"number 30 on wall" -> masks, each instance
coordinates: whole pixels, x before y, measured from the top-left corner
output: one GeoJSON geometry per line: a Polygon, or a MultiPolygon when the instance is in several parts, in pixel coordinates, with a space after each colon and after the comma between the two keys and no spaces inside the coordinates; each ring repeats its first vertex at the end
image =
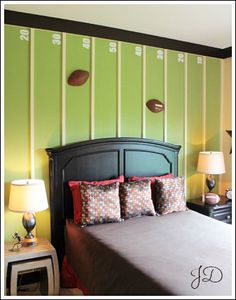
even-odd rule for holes
{"type": "Polygon", "coordinates": [[[55,34],[52,34],[52,43],[55,45],[61,45],[61,35],[57,33],[53,33],[55,34]]]}

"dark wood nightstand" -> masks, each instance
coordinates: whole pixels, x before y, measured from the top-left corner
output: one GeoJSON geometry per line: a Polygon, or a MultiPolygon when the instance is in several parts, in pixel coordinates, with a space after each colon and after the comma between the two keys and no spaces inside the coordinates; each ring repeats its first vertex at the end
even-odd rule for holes
{"type": "Polygon", "coordinates": [[[225,196],[220,195],[221,200],[216,204],[214,205],[205,204],[202,202],[202,198],[198,198],[189,200],[187,202],[187,206],[188,208],[208,216],[220,221],[230,224],[232,223],[232,202],[228,200],[225,196]]]}

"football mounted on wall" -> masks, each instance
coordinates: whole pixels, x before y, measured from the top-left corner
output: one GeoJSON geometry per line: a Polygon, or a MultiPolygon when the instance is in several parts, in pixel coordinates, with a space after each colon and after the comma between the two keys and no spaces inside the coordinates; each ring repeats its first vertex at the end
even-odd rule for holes
{"type": "Polygon", "coordinates": [[[84,84],[87,80],[89,76],[89,72],[84,70],[77,70],[73,71],[70,75],[68,79],[68,84],[74,86],[79,86],[84,84]]]}
{"type": "Polygon", "coordinates": [[[146,105],[150,111],[156,113],[160,112],[164,110],[164,104],[159,100],[155,99],[151,99],[147,101],[146,105]]]}

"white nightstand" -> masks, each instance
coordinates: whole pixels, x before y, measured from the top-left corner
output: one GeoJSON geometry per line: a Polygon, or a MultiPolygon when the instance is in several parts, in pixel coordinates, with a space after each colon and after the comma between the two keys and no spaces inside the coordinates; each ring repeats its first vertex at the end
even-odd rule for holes
{"type": "Polygon", "coordinates": [[[36,272],[42,274],[39,279],[44,281],[44,291],[46,289],[45,295],[59,295],[59,270],[57,256],[55,248],[51,245],[48,240],[39,238],[37,246],[29,247],[23,247],[18,251],[10,251],[14,243],[5,243],[5,285],[5,295],[17,295],[18,276],[29,273],[36,272]]]}

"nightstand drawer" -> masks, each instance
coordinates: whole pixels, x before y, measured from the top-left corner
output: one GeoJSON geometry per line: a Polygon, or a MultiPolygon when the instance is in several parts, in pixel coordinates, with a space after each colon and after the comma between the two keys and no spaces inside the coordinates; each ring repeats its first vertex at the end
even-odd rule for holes
{"type": "Polygon", "coordinates": [[[220,221],[221,221],[231,224],[231,220],[232,216],[230,211],[227,211],[223,213],[221,212],[214,212],[211,214],[211,218],[212,217],[220,221]]]}
{"type": "Polygon", "coordinates": [[[39,271],[41,272],[41,282],[38,284],[42,286],[40,289],[40,293],[36,294],[37,295],[53,295],[54,293],[54,283],[53,268],[52,261],[50,257],[44,257],[46,258],[39,259],[35,259],[27,261],[14,262],[9,264],[10,277],[10,288],[9,288],[11,297],[12,295],[16,296],[22,294],[18,294],[18,283],[21,278],[26,271],[32,274],[32,277],[34,272],[39,271]]]}

